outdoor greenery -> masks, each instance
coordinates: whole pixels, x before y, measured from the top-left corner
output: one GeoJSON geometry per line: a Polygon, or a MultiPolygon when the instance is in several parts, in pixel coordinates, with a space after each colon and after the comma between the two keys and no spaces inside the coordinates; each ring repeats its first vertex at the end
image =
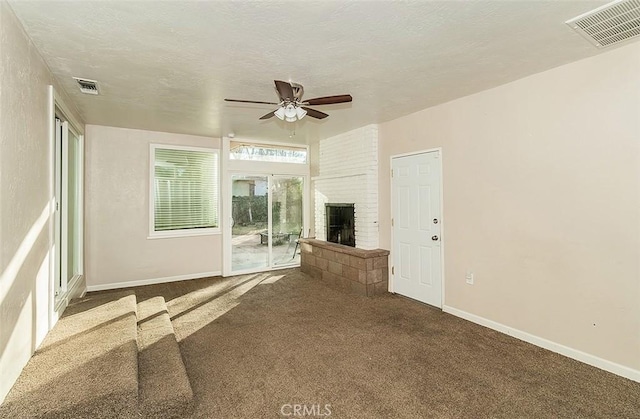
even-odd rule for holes
{"type": "MultiPolygon", "coordinates": [[[[236,225],[244,226],[262,224],[267,225],[268,218],[267,195],[262,196],[234,196],[232,202],[232,216],[236,225]]],[[[273,217],[279,219],[280,211],[280,202],[274,202],[273,213],[273,217]]]]}
{"type": "MultiPolygon", "coordinates": [[[[273,233],[299,234],[302,227],[303,216],[302,211],[303,186],[301,178],[274,179],[272,191],[273,195],[272,222],[273,233]]],[[[250,195],[248,196],[233,196],[232,203],[232,216],[234,220],[234,225],[232,231],[232,235],[253,234],[264,232],[268,227],[268,195],[250,195]]]]}

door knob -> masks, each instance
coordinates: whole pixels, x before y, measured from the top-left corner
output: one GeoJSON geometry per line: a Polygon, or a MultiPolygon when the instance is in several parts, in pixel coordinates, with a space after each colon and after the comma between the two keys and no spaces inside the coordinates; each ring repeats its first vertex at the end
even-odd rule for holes
{"type": "Polygon", "coordinates": [[[439,240],[438,239],[438,237],[439,236],[436,235],[432,236],[432,240],[435,241],[439,240]]]}

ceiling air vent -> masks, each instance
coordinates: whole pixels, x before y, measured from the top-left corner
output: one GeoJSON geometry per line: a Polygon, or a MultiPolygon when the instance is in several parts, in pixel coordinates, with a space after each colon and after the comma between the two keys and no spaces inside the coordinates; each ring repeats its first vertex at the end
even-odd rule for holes
{"type": "Polygon", "coordinates": [[[640,0],[618,0],[603,6],[592,11],[565,22],[569,26],[599,48],[603,48],[620,43],[640,35],[640,0]]]}
{"type": "Polygon", "coordinates": [[[97,83],[97,81],[86,79],[75,77],[73,77],[77,82],[79,86],[82,93],[89,94],[98,95],[99,93],[97,83]]]}

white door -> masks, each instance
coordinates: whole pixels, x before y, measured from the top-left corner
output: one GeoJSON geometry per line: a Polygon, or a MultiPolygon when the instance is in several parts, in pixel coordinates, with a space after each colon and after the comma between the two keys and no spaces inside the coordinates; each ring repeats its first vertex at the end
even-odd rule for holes
{"type": "Polygon", "coordinates": [[[393,256],[393,291],[419,301],[438,307],[442,306],[441,226],[441,163],[439,150],[418,154],[393,158],[392,163],[393,256]]]}

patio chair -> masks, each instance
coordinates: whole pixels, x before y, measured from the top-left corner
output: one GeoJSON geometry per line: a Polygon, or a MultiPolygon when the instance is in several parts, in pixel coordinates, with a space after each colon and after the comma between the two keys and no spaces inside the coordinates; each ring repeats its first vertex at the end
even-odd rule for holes
{"type": "Polygon", "coordinates": [[[295,247],[291,258],[292,260],[295,258],[299,244],[300,246],[299,239],[301,238],[303,229],[301,228],[295,241],[295,247]]]}

